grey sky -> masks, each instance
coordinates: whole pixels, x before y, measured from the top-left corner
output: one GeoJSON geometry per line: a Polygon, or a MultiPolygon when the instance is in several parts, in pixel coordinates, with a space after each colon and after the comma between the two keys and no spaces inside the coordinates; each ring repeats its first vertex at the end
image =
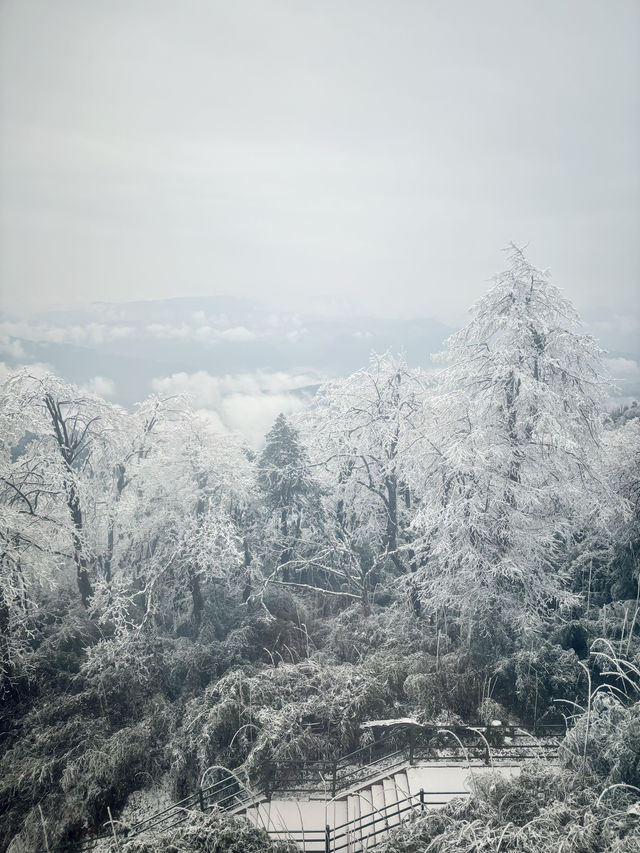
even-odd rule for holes
{"type": "Polygon", "coordinates": [[[341,305],[379,315],[427,315],[456,325],[503,261],[500,249],[508,241],[529,242],[531,261],[547,268],[586,318],[637,324],[640,269],[639,62],[640,3],[635,0],[278,0],[4,0],[0,4],[0,257],[1,307],[17,310],[92,302],[228,293],[267,300],[277,309],[331,310],[341,305]]]}

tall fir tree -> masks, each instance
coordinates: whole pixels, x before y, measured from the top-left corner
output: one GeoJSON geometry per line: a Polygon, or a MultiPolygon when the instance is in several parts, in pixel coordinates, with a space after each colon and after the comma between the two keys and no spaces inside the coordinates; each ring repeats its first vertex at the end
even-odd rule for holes
{"type": "Polygon", "coordinates": [[[298,432],[281,413],[266,437],[266,443],[258,461],[258,485],[264,497],[265,504],[271,519],[277,567],[281,568],[283,581],[288,582],[292,576],[292,567],[296,553],[302,544],[305,528],[312,528],[317,525],[321,513],[318,486],[311,474],[308,456],[300,440],[298,432]]]}
{"type": "Polygon", "coordinates": [[[436,476],[431,478],[431,497],[425,500],[414,525],[422,533],[422,598],[433,607],[454,613],[468,632],[492,637],[504,625],[530,627],[547,608],[568,599],[560,558],[577,512],[587,513],[591,494],[598,488],[594,468],[600,450],[602,381],[600,370],[600,351],[594,340],[581,332],[578,314],[545,273],[531,266],[520,249],[512,245],[509,268],[495,279],[494,285],[473,308],[471,322],[448,340],[444,359],[450,363],[441,376],[435,400],[437,457],[436,476]]]}

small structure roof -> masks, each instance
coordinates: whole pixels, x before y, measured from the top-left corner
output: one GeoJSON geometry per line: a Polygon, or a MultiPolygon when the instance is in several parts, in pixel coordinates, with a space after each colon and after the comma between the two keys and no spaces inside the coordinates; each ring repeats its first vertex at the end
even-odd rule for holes
{"type": "Polygon", "coordinates": [[[386,728],[404,725],[405,726],[416,726],[420,727],[423,725],[413,718],[404,717],[404,718],[387,719],[383,720],[366,721],[361,724],[361,728],[386,728]]]}

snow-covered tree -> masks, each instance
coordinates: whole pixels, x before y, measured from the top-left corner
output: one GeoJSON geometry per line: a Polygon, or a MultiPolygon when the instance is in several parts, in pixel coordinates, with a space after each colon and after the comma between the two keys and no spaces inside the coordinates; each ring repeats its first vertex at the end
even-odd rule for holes
{"type": "Polygon", "coordinates": [[[95,522],[101,515],[104,487],[104,462],[117,446],[120,411],[94,395],[88,394],[50,374],[32,375],[24,370],[7,377],[0,395],[0,505],[2,517],[0,530],[0,677],[9,680],[28,663],[28,649],[37,624],[39,609],[45,591],[75,583],[82,603],[87,607],[93,592],[98,546],[95,522]]]}
{"type": "Polygon", "coordinates": [[[130,448],[121,464],[117,500],[111,502],[110,541],[111,578],[105,576],[97,609],[115,618],[114,609],[119,609],[124,620],[191,620],[196,634],[200,627],[206,602],[207,586],[215,580],[239,587],[240,537],[236,520],[251,488],[250,462],[241,444],[235,437],[216,434],[206,420],[190,410],[185,400],[161,401],[151,398],[133,415],[136,428],[131,431],[130,448]],[[142,609],[142,616],[130,613],[126,601],[142,609]]]}
{"type": "Polygon", "coordinates": [[[212,580],[223,582],[241,595],[239,523],[254,486],[250,461],[239,440],[213,433],[207,420],[192,412],[184,399],[162,401],[152,397],[130,414],[49,374],[34,376],[23,371],[9,377],[3,390],[0,417],[4,426],[1,452],[0,491],[4,522],[0,531],[0,629],[13,639],[0,650],[5,663],[25,644],[26,612],[34,613],[34,602],[43,586],[61,588],[74,578],[81,600],[92,618],[123,631],[152,619],[191,620],[197,633],[212,580]]]}
{"type": "Polygon", "coordinates": [[[580,571],[587,601],[602,604],[614,599],[640,599],[640,419],[632,418],[627,420],[621,420],[615,428],[607,429],[603,436],[603,453],[602,478],[610,492],[601,508],[602,523],[587,528],[573,569],[580,571]]]}
{"type": "Polygon", "coordinates": [[[410,480],[418,480],[416,472],[428,465],[431,450],[426,439],[427,407],[427,379],[421,371],[409,370],[403,358],[373,354],[370,365],[346,379],[328,383],[319,390],[314,407],[305,424],[305,433],[314,465],[321,474],[326,487],[325,512],[331,523],[329,527],[336,554],[351,589],[358,589],[366,599],[374,575],[385,569],[395,574],[405,574],[413,569],[409,527],[415,508],[415,497],[410,488],[410,480]]]}
{"type": "Polygon", "coordinates": [[[265,446],[257,461],[257,481],[266,509],[267,552],[265,556],[265,567],[273,573],[274,568],[284,583],[294,582],[293,577],[300,579],[300,572],[307,573],[311,570],[310,558],[316,546],[322,526],[319,486],[311,472],[308,455],[296,428],[288,422],[284,415],[280,414],[266,437],[265,446]]]}
{"type": "MultiPolygon", "coordinates": [[[[113,457],[121,438],[121,410],[99,398],[63,381],[51,374],[36,376],[22,371],[8,377],[3,390],[3,417],[9,428],[5,437],[13,465],[4,477],[5,484],[15,493],[13,503],[20,497],[21,511],[43,519],[44,497],[53,502],[59,529],[54,539],[65,538],[68,551],[74,562],[77,586],[82,602],[86,607],[93,591],[92,583],[97,547],[95,529],[88,525],[89,516],[95,519],[105,485],[106,460],[113,457]],[[30,503],[29,494],[39,499],[30,503]]],[[[50,539],[43,537],[35,546],[48,551],[50,546],[50,539]]]]}
{"type": "Polygon", "coordinates": [[[501,624],[528,625],[548,607],[568,598],[558,558],[570,534],[577,512],[583,522],[593,507],[589,498],[599,487],[596,470],[601,440],[601,401],[603,389],[599,363],[600,351],[594,340],[581,332],[577,313],[545,273],[532,266],[519,248],[511,246],[509,269],[496,277],[494,285],[473,308],[471,322],[448,340],[444,357],[450,364],[441,374],[436,399],[436,431],[433,438],[438,450],[436,474],[429,480],[429,492],[413,525],[421,537],[421,583],[423,599],[434,608],[444,608],[458,616],[466,630],[489,633],[501,624]]]}

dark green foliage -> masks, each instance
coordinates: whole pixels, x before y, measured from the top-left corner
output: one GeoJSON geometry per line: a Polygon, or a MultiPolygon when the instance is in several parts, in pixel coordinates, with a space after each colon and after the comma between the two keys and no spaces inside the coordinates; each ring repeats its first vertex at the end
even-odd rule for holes
{"type": "Polygon", "coordinates": [[[562,755],[567,765],[592,776],[604,785],[630,785],[640,789],[640,702],[627,705],[608,692],[601,692],[594,697],[589,713],[582,715],[575,726],[568,734],[563,745],[562,755]]]}
{"type": "Polygon", "coordinates": [[[266,442],[257,464],[257,481],[264,504],[265,514],[262,536],[264,540],[262,547],[265,567],[274,583],[302,583],[315,587],[326,580],[325,573],[313,566],[311,558],[321,544],[322,512],[319,487],[312,475],[307,454],[297,431],[281,413],[266,437],[266,442]]]}
{"type": "Polygon", "coordinates": [[[241,819],[234,819],[224,813],[214,812],[206,815],[192,813],[189,817],[188,823],[159,834],[145,833],[123,844],[110,843],[107,853],[296,853],[297,849],[293,844],[272,842],[265,830],[254,826],[241,819]]]}
{"type": "Polygon", "coordinates": [[[611,800],[605,799],[599,802],[599,791],[585,784],[580,774],[541,765],[529,767],[517,780],[508,781],[498,776],[479,781],[477,795],[466,801],[455,801],[440,812],[432,812],[399,830],[381,849],[381,853],[467,853],[485,852],[523,853],[631,853],[640,847],[640,817],[630,808],[638,797],[631,792],[621,793],[611,800]]]}
{"type": "MultiPolygon", "coordinates": [[[[230,667],[259,655],[254,630],[248,626],[231,631],[225,640],[203,645],[184,639],[173,639],[157,634],[136,634],[122,638],[101,639],[85,612],[74,605],[65,613],[63,600],[52,610],[53,618],[43,626],[33,658],[32,680],[19,688],[24,698],[3,705],[1,719],[12,722],[0,761],[0,811],[7,815],[0,823],[0,850],[18,831],[27,844],[42,831],[38,803],[42,809],[51,845],[80,836],[89,828],[101,827],[107,817],[107,805],[117,814],[130,793],[153,783],[167,773],[175,757],[169,744],[181,722],[184,704],[230,667]]],[[[197,768],[194,763],[189,790],[197,784],[197,768]]]]}
{"type": "Polygon", "coordinates": [[[389,647],[395,641],[399,639],[397,630],[400,626],[396,624],[394,633],[394,624],[387,613],[375,613],[365,616],[359,606],[352,606],[337,615],[335,619],[325,625],[326,641],[329,649],[339,661],[354,663],[361,661],[368,655],[383,647],[389,647]]]}
{"type": "Polygon", "coordinates": [[[580,666],[574,649],[565,649],[547,642],[538,644],[535,648],[517,651],[512,657],[503,662],[499,670],[495,696],[505,704],[514,708],[530,724],[541,722],[552,722],[562,719],[562,712],[567,710],[554,703],[554,699],[577,699],[584,694],[585,686],[584,672],[580,666]]]}
{"type": "Polygon", "coordinates": [[[145,686],[135,660],[118,671],[101,673],[99,677],[76,675],[72,682],[73,693],[50,696],[34,705],[21,721],[22,736],[0,758],[0,807],[14,806],[2,827],[6,842],[19,828],[22,820],[26,819],[24,831],[27,835],[40,824],[39,803],[50,829],[50,842],[55,843],[75,836],[87,827],[100,825],[106,817],[108,805],[116,809],[122,806],[128,794],[141,786],[146,778],[156,775],[163,770],[162,748],[170,734],[177,713],[148,681],[145,686]],[[66,806],[60,810],[61,800],[66,806]]]}
{"type": "MultiPolygon", "coordinates": [[[[432,812],[400,829],[382,848],[382,853],[422,853],[427,850],[437,853],[470,853],[474,851],[504,851],[516,853],[631,853],[640,847],[640,702],[624,701],[609,691],[596,689],[587,710],[578,716],[575,727],[566,735],[560,751],[563,766],[529,763],[517,778],[509,780],[497,773],[476,778],[474,795],[467,801],[455,801],[440,812],[432,812]]],[[[631,663],[625,666],[618,661],[619,668],[634,677],[638,670],[631,663]]],[[[625,684],[633,691],[632,677],[625,684]]]]}
{"type": "Polygon", "coordinates": [[[266,766],[271,762],[339,757],[358,746],[360,723],[383,713],[392,706],[394,697],[389,685],[376,673],[364,667],[327,665],[311,659],[296,664],[284,663],[276,667],[234,669],[187,706],[182,730],[177,733],[173,746],[177,793],[186,792],[185,774],[191,774],[195,762],[200,775],[213,765],[242,766],[247,778],[255,782],[263,779],[266,766]]]}

